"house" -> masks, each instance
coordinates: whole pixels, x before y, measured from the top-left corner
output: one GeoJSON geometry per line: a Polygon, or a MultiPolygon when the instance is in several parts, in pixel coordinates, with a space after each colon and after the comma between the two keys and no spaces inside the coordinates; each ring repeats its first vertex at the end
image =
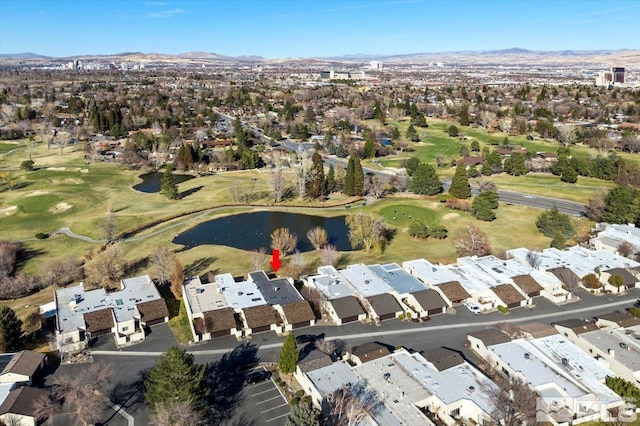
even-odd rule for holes
{"type": "Polygon", "coordinates": [[[510,309],[515,308],[523,306],[527,303],[527,299],[513,286],[510,284],[503,284],[493,287],[492,290],[505,305],[503,305],[510,309]]]}
{"type": "Polygon", "coordinates": [[[465,363],[465,360],[461,354],[455,351],[443,347],[439,347],[423,352],[423,356],[439,371],[441,372],[465,363]]]}
{"type": "Polygon", "coordinates": [[[583,333],[593,331],[598,329],[597,323],[589,322],[591,321],[574,318],[553,323],[553,325],[560,334],[567,338],[574,343],[576,342],[579,335],[583,333]]]}
{"type": "Polygon", "coordinates": [[[437,285],[436,287],[448,302],[449,306],[458,306],[462,304],[466,301],[472,297],[466,289],[457,281],[450,281],[437,285]]]}
{"type": "Polygon", "coordinates": [[[399,317],[404,311],[398,302],[391,294],[386,293],[365,298],[370,317],[377,323],[382,321],[399,317]]]}
{"type": "Polygon", "coordinates": [[[507,334],[495,328],[489,328],[468,333],[467,334],[467,338],[470,349],[480,356],[482,358],[484,358],[488,352],[488,348],[493,345],[509,342],[511,339],[507,334]]]}
{"type": "Polygon", "coordinates": [[[537,282],[532,276],[527,274],[528,275],[520,275],[512,277],[514,283],[527,297],[531,298],[540,296],[542,291],[544,290],[544,287],[537,282]]]}
{"type": "Polygon", "coordinates": [[[618,376],[633,383],[638,383],[640,380],[640,344],[638,344],[634,332],[640,332],[640,327],[637,325],[629,329],[619,328],[610,328],[600,329],[580,334],[578,338],[574,343],[586,353],[595,358],[612,370],[618,376]]]}
{"type": "Polygon", "coordinates": [[[294,302],[280,305],[273,306],[280,314],[284,321],[284,332],[291,331],[303,327],[314,326],[316,318],[308,301],[304,300],[294,302]]]}
{"type": "Polygon", "coordinates": [[[343,277],[337,269],[330,265],[318,267],[318,274],[310,276],[303,280],[304,284],[319,291],[328,300],[338,299],[349,296],[355,296],[358,294],[345,277],[343,277]]]}
{"type": "Polygon", "coordinates": [[[626,311],[616,311],[608,314],[604,314],[597,317],[596,324],[598,327],[605,328],[623,328],[632,327],[640,325],[640,319],[632,315],[626,311]]]}
{"type": "Polygon", "coordinates": [[[596,249],[606,250],[615,253],[619,253],[619,248],[622,243],[628,243],[632,248],[635,253],[640,252],[640,228],[636,228],[634,224],[618,224],[598,223],[594,229],[597,234],[590,241],[590,245],[596,249]]]}
{"type": "Polygon", "coordinates": [[[485,160],[484,157],[476,156],[464,156],[461,160],[461,161],[465,166],[467,169],[475,167],[484,164],[485,160]]]}
{"type": "Polygon", "coordinates": [[[91,339],[104,335],[113,334],[117,346],[125,346],[142,341],[145,337],[145,328],[158,323],[168,322],[168,310],[164,301],[149,276],[146,275],[122,280],[120,290],[107,293],[104,288],[86,291],[83,284],[55,290],[54,299],[56,306],[56,340],[58,348],[62,354],[78,352],[86,347],[91,339]]]}
{"type": "Polygon", "coordinates": [[[558,334],[558,332],[553,326],[546,324],[538,322],[533,322],[525,324],[519,326],[519,333],[522,337],[526,339],[530,339],[550,336],[551,335],[558,334]]]}
{"type": "Polygon", "coordinates": [[[358,365],[386,356],[390,354],[388,347],[376,342],[369,342],[367,343],[361,344],[354,347],[346,353],[344,358],[352,364],[358,365]]]}
{"type": "Polygon", "coordinates": [[[483,355],[483,359],[497,371],[514,378],[522,380],[542,398],[538,403],[545,403],[549,411],[557,414],[563,414],[552,407],[566,407],[567,415],[563,417],[564,421],[572,421],[576,422],[593,421],[606,418],[610,409],[621,406],[623,402],[622,398],[606,386],[604,382],[607,376],[613,376],[613,372],[561,335],[557,334],[546,337],[528,340],[518,339],[508,342],[491,345],[483,355]]]}
{"type": "Polygon", "coordinates": [[[254,282],[236,281],[231,274],[218,274],[212,282],[203,283],[198,276],[186,279],[183,285],[183,298],[195,343],[229,335],[234,335],[239,339],[242,335],[245,322],[240,320],[242,310],[255,306],[266,305],[266,301],[254,282]]]}
{"type": "Polygon", "coordinates": [[[608,283],[610,277],[615,276],[619,276],[622,280],[622,290],[632,288],[636,288],[640,283],[640,278],[634,275],[624,268],[612,268],[605,270],[601,271],[601,275],[600,279],[605,285],[605,289],[610,290],[614,292],[619,292],[621,289],[614,286],[608,283]]]}
{"type": "Polygon", "coordinates": [[[281,318],[271,305],[258,305],[242,309],[240,315],[244,328],[245,335],[248,337],[256,333],[267,331],[272,331],[281,332],[281,318]]]}
{"type": "Polygon", "coordinates": [[[325,301],[323,305],[324,308],[333,322],[337,325],[341,325],[352,322],[358,321],[362,322],[366,320],[367,316],[366,312],[363,309],[357,298],[353,296],[347,296],[339,298],[325,301]]]}
{"type": "Polygon", "coordinates": [[[12,390],[0,406],[0,423],[8,425],[35,426],[38,424],[38,417],[37,410],[41,405],[41,401],[48,397],[49,391],[42,389],[26,386],[12,390]]]}
{"type": "Polygon", "coordinates": [[[23,350],[13,355],[11,359],[2,370],[0,373],[0,384],[11,383],[17,383],[28,386],[32,385],[34,378],[38,377],[44,368],[47,357],[43,354],[27,350],[23,350]]]}
{"type": "Polygon", "coordinates": [[[310,395],[312,403],[326,413],[328,409],[326,402],[326,398],[339,389],[348,384],[355,385],[362,381],[355,373],[346,361],[338,361],[329,365],[309,371],[301,373],[297,378],[299,383],[307,394],[310,395]]]}
{"type": "Polygon", "coordinates": [[[232,335],[236,335],[237,331],[237,324],[235,314],[233,309],[228,307],[226,308],[218,309],[202,313],[202,315],[194,318],[193,323],[196,339],[193,341],[205,341],[217,337],[222,337],[232,335]]]}
{"type": "Polygon", "coordinates": [[[403,300],[404,304],[417,314],[419,319],[446,312],[446,309],[451,305],[434,289],[430,288],[428,289],[421,290],[408,294],[403,300]]]}

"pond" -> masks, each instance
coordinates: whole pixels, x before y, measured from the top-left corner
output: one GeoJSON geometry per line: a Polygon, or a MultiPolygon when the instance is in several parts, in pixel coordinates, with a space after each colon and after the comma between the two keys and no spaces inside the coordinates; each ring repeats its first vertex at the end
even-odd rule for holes
{"type": "Polygon", "coordinates": [[[235,215],[223,217],[202,223],[176,236],[172,242],[183,246],[187,249],[206,244],[228,246],[244,250],[256,250],[264,247],[269,253],[271,245],[271,233],[278,228],[286,228],[298,237],[297,250],[303,253],[314,249],[306,235],[311,228],[320,226],[326,230],[330,243],[340,251],[348,251],[352,249],[348,239],[348,229],[345,223],[345,216],[341,216],[329,218],[292,213],[263,211],[235,215]]]}
{"type": "MultiPolygon", "coordinates": [[[[135,185],[132,187],[136,190],[145,193],[155,193],[160,192],[161,188],[162,180],[163,173],[159,172],[151,172],[139,176],[142,180],[142,182],[135,185]]],[[[178,184],[189,180],[194,178],[194,176],[186,175],[174,174],[174,178],[178,184]]]]}

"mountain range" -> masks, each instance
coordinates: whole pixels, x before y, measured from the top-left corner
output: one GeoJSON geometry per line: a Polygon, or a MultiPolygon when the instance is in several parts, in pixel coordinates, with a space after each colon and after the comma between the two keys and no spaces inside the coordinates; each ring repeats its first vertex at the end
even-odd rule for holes
{"type": "Polygon", "coordinates": [[[126,61],[148,63],[154,62],[203,64],[219,62],[255,62],[272,63],[303,62],[307,61],[319,63],[328,62],[359,63],[377,60],[389,63],[408,64],[423,64],[433,62],[442,62],[450,64],[477,65],[501,64],[506,65],[606,65],[617,64],[628,67],[640,67],[640,51],[627,49],[615,50],[584,50],[536,51],[514,47],[500,50],[431,52],[404,54],[353,54],[336,56],[269,59],[259,56],[228,56],[210,52],[194,51],[177,54],[126,52],[116,54],[102,55],[89,54],[58,58],[45,56],[34,53],[22,53],[0,54],[2,62],[24,61],[28,62],[53,61],[68,61],[76,59],[89,60],[110,60],[114,62],[126,61]]]}

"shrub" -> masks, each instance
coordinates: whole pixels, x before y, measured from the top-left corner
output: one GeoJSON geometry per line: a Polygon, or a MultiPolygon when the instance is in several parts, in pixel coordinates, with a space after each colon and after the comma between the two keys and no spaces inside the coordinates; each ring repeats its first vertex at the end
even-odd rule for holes
{"type": "Polygon", "coordinates": [[[608,282],[608,283],[612,285],[612,286],[619,287],[623,286],[624,284],[623,278],[619,275],[613,275],[609,277],[608,282]]]}
{"type": "Polygon", "coordinates": [[[38,239],[45,239],[49,237],[49,234],[40,232],[39,232],[35,234],[35,238],[38,239]]]}
{"type": "Polygon", "coordinates": [[[299,398],[300,400],[305,394],[303,390],[300,390],[295,393],[295,397],[299,398]]]}
{"type": "Polygon", "coordinates": [[[300,400],[300,398],[296,397],[294,397],[293,399],[292,397],[291,404],[294,406],[298,405],[298,404],[300,400]]]}
{"type": "Polygon", "coordinates": [[[448,233],[447,229],[442,226],[436,225],[435,225],[430,228],[430,237],[437,239],[443,239],[447,238],[447,233],[448,233]]]}
{"type": "Polygon", "coordinates": [[[598,279],[596,275],[592,273],[585,276],[582,280],[583,285],[587,288],[590,289],[597,289],[602,287],[602,284],[598,279]]]}
{"type": "Polygon", "coordinates": [[[33,170],[34,162],[35,161],[30,160],[26,160],[22,162],[21,161],[20,167],[22,170],[26,170],[29,171],[33,170]]]}
{"type": "Polygon", "coordinates": [[[443,193],[438,195],[438,201],[441,203],[446,203],[451,197],[451,195],[447,193],[443,193]]]}
{"type": "Polygon", "coordinates": [[[509,309],[506,307],[502,305],[498,305],[497,308],[498,311],[504,314],[508,314],[509,313],[509,309]]]}
{"type": "Polygon", "coordinates": [[[628,310],[629,314],[630,314],[637,318],[640,318],[640,307],[634,306],[628,310]]]}

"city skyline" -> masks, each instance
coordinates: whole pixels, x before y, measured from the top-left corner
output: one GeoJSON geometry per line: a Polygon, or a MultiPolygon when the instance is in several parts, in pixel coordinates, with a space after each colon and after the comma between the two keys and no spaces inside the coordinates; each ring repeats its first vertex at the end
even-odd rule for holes
{"type": "Polygon", "coordinates": [[[194,51],[203,51],[229,56],[254,55],[270,58],[326,57],[357,54],[388,55],[430,52],[499,50],[515,48],[539,51],[640,49],[640,1],[634,0],[604,2],[594,1],[458,1],[454,2],[417,0],[345,1],[262,1],[250,0],[233,2],[161,1],[55,1],[4,1],[0,9],[0,54],[31,52],[53,57],[131,52],[176,54],[194,51]]]}

